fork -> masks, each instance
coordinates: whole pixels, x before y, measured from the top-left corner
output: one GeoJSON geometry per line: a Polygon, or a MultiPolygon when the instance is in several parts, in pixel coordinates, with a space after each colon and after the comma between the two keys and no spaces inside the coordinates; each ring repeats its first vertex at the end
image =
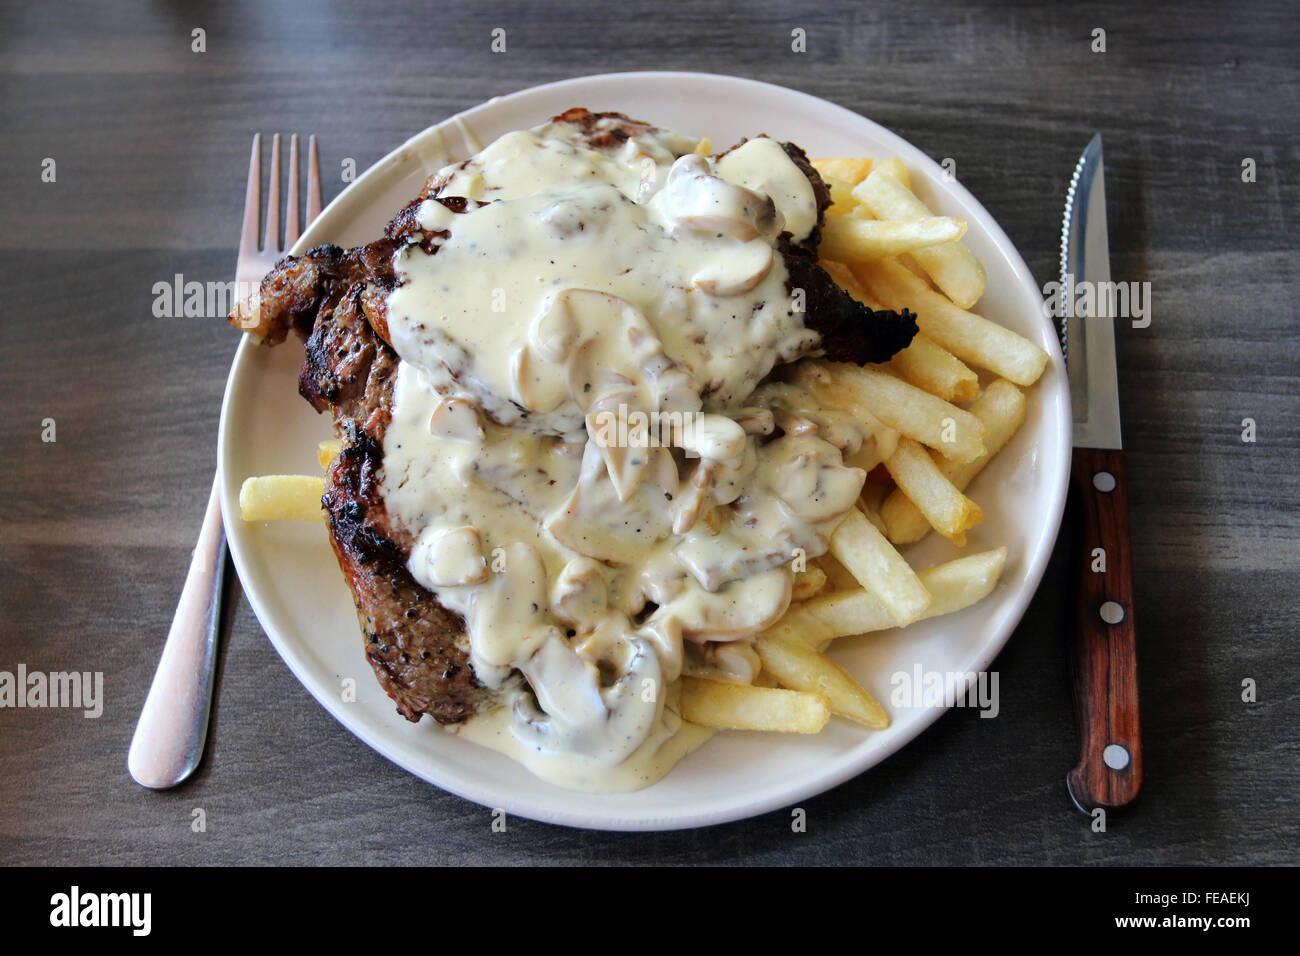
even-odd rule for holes
{"type": "MultiPolygon", "coordinates": [[[[168,789],[184,781],[193,773],[203,755],[208,729],[221,618],[222,597],[227,553],[217,481],[215,475],[202,526],[168,637],[130,746],[126,765],[134,781],[150,789],[168,789]]],[[[261,134],[254,135],[236,272],[237,294],[256,289],[264,276],[299,237],[298,135],[291,136],[284,241],[279,240],[280,134],[274,134],[264,236],[260,250],[258,242],[261,134]]],[[[316,137],[309,137],[308,181],[305,223],[309,227],[321,209],[319,165],[316,137]]]]}

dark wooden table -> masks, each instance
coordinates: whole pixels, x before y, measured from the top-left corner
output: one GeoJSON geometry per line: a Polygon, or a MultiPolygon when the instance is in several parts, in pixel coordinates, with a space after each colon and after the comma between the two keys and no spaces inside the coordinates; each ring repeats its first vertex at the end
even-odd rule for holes
{"type": "Polygon", "coordinates": [[[1296,642],[1300,556],[1297,148],[1299,18],[1294,4],[1061,5],[1010,11],[1001,3],[788,5],[773,3],[477,4],[397,14],[395,5],[358,2],[316,8],[246,2],[193,13],[185,4],[7,3],[0,28],[0,261],[5,279],[0,431],[0,669],[103,671],[106,705],[98,720],[67,710],[0,709],[0,863],[67,863],[1295,863],[1300,832],[1296,642]],[[883,123],[935,157],[955,157],[963,181],[1003,225],[1041,283],[1053,276],[1065,178],[1094,130],[1104,132],[1115,278],[1152,283],[1152,325],[1118,336],[1140,628],[1146,786],[1138,809],[1096,834],[1070,804],[1062,781],[1075,756],[1063,631],[1069,590],[1063,544],[1015,636],[997,662],[1003,692],[999,720],[956,709],[883,766],[807,803],[808,832],[792,834],[787,812],[704,830],[653,835],[600,834],[517,820],[493,834],[488,811],[430,787],[373,753],[328,716],[283,666],[233,582],[211,746],[196,779],[172,793],[146,793],[127,778],[124,755],[180,590],[212,476],[218,411],[236,336],[214,319],[154,317],[154,283],[173,278],[230,279],[252,131],[317,132],[332,198],[344,156],[363,169],[414,131],[494,95],[573,75],[633,69],[703,70],[759,78],[827,98],[883,123]],[[507,53],[489,51],[495,27],[507,30],[507,53]],[[807,53],[790,51],[793,28],[806,30],[807,53]],[[192,52],[194,28],[206,30],[206,52],[192,52]],[[1106,52],[1093,52],[1093,29],[1105,29],[1106,52]],[[1256,441],[1242,442],[1245,418],[1255,420],[1256,441]],[[55,160],[55,182],[41,180],[45,159],[55,160]],[[1242,701],[1245,680],[1257,683],[1255,702],[1242,701]]]}

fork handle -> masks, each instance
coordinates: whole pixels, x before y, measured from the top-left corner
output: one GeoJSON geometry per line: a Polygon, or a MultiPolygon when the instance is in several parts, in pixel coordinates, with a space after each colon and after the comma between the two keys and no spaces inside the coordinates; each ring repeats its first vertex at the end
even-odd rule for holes
{"type": "Polygon", "coordinates": [[[215,477],[203,524],[172,625],[128,753],[128,770],[141,786],[160,790],[173,787],[189,777],[198,764],[205,746],[211,703],[226,558],[226,547],[217,482],[215,477]]]}
{"type": "Polygon", "coordinates": [[[1072,486],[1080,522],[1073,651],[1073,680],[1076,720],[1081,741],[1078,765],[1067,775],[1068,790],[1077,807],[1088,814],[1100,807],[1110,812],[1124,809],[1137,798],[1142,778],[1136,651],[1126,471],[1123,451],[1076,448],[1073,453],[1072,486]]]}

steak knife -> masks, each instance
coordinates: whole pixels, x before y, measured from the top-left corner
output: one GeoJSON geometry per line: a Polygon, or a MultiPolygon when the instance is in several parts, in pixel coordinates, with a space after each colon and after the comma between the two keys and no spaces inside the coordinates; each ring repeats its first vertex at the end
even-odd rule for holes
{"type": "Polygon", "coordinates": [[[1073,691],[1080,746],[1077,765],[1067,775],[1067,788],[1077,808],[1088,814],[1101,807],[1110,813],[1127,807],[1138,797],[1142,772],[1127,481],[1121,435],[1107,228],[1101,133],[1096,134],[1078,161],[1067,194],[1061,241],[1059,320],[1073,410],[1072,505],[1080,524],[1072,655],[1073,691]]]}

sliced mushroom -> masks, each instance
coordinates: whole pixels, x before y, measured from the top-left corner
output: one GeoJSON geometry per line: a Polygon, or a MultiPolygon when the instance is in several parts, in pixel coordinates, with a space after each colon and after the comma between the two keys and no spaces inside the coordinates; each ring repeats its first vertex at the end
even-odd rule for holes
{"type": "Polygon", "coordinates": [[[855,454],[871,431],[883,427],[862,407],[855,408],[852,414],[825,407],[809,390],[797,385],[786,383],[769,383],[756,390],[751,400],[771,407],[776,415],[778,427],[788,435],[816,435],[837,448],[846,456],[855,454]]]}
{"type": "Polygon", "coordinates": [[[798,436],[807,435],[815,435],[819,432],[817,424],[809,419],[783,409],[777,409],[775,413],[776,426],[785,434],[798,436]]]}
{"type": "Polygon", "coordinates": [[[529,410],[545,414],[557,410],[569,396],[568,386],[564,376],[551,364],[537,359],[533,347],[526,344],[516,347],[510,354],[510,374],[514,399],[529,410]]]}
{"type": "Polygon", "coordinates": [[[466,399],[458,398],[450,398],[442,401],[432,414],[429,429],[432,436],[440,439],[465,443],[478,443],[484,440],[484,432],[473,404],[466,399]]]}
{"type": "Polygon", "coordinates": [[[666,501],[672,501],[679,491],[681,481],[676,462],[670,450],[666,447],[661,446],[652,450],[652,459],[649,471],[650,478],[658,492],[662,494],[666,501]]]}
{"type": "Polygon", "coordinates": [[[787,568],[781,567],[725,584],[714,593],[693,584],[666,608],[666,612],[676,616],[681,622],[683,636],[692,640],[734,640],[755,634],[774,623],[789,607],[792,587],[791,576],[787,568]]]}
{"type": "Polygon", "coordinates": [[[674,534],[683,535],[693,528],[706,502],[715,464],[707,461],[701,461],[693,473],[690,481],[686,483],[676,501],[676,513],[674,517],[672,530],[674,534]]]}
{"type": "Polygon", "coordinates": [[[477,530],[468,526],[441,530],[431,526],[422,532],[413,547],[408,565],[416,579],[429,588],[457,587],[479,584],[488,579],[488,569],[482,553],[481,539],[477,530]]]}
{"type": "Polygon", "coordinates": [[[492,575],[474,591],[470,606],[469,621],[474,657],[489,665],[499,667],[517,666],[520,661],[528,660],[541,646],[553,637],[564,638],[559,629],[548,621],[547,612],[549,606],[546,569],[540,554],[533,546],[523,542],[513,542],[505,547],[503,571],[492,575]]]}
{"type": "Polygon", "coordinates": [[[664,672],[652,644],[642,638],[624,633],[600,663],[609,666],[617,678],[608,686],[602,686],[601,675],[593,661],[578,654],[562,637],[549,640],[520,668],[531,684],[544,715],[518,711],[527,703],[521,700],[515,708],[519,719],[511,730],[526,746],[576,755],[602,766],[617,766],[643,743],[663,711],[664,672]],[[656,689],[655,693],[645,694],[646,688],[656,689]]]}
{"type": "MultiPolygon", "coordinates": [[[[768,540],[764,541],[744,533],[744,529],[738,529],[733,518],[725,523],[716,536],[701,528],[692,531],[673,547],[672,553],[681,568],[685,569],[698,585],[708,591],[716,591],[728,582],[760,574],[789,561],[790,548],[783,543],[768,540]]],[[[780,534],[780,525],[774,525],[780,534]]]]}
{"type": "Polygon", "coordinates": [[[577,319],[572,313],[573,291],[565,291],[551,300],[549,306],[535,317],[530,325],[528,336],[529,343],[537,352],[540,358],[550,362],[559,363],[565,361],[580,340],[581,333],[577,319]]]}
{"type": "Polygon", "coordinates": [[[808,454],[798,454],[789,458],[779,467],[773,489],[798,517],[809,522],[827,521],[844,513],[853,506],[860,494],[866,474],[859,469],[844,467],[837,454],[818,458],[808,454]]]}
{"type": "Polygon", "coordinates": [[[562,505],[546,517],[544,527],[560,543],[576,552],[616,566],[632,564],[644,558],[647,545],[668,536],[671,522],[660,493],[652,487],[641,486],[626,502],[621,502],[607,472],[604,460],[594,442],[587,442],[577,484],[562,505]]]}
{"type": "MultiPolygon", "coordinates": [[[[603,443],[593,436],[592,441],[598,449],[605,463],[607,472],[620,502],[627,502],[637,490],[645,473],[649,460],[646,448],[631,444],[615,442],[611,444],[603,443]]],[[[591,422],[594,416],[588,415],[588,430],[593,428],[591,422]]]]}
{"type": "Polygon", "coordinates": [[[747,434],[756,435],[772,435],[775,426],[774,415],[770,409],[758,407],[747,407],[739,410],[734,416],[734,420],[747,434]]]}
{"type": "Polygon", "coordinates": [[[779,232],[776,208],[771,198],[722,179],[712,173],[706,158],[689,153],[673,163],[663,188],[653,199],[665,216],[687,228],[724,234],[746,241],[779,232]]]}
{"type": "Polygon", "coordinates": [[[774,262],[774,249],[765,239],[755,238],[721,253],[693,276],[692,283],[706,294],[716,297],[730,297],[744,294],[755,288],[769,272],[774,262]]]}
{"type": "Polygon", "coordinates": [[[684,653],[684,647],[681,623],[677,618],[669,614],[660,615],[657,611],[647,619],[636,633],[637,637],[649,643],[655,651],[663,671],[664,680],[670,683],[677,680],[682,672],[684,653]]]}
{"type": "Polygon", "coordinates": [[[608,718],[608,712],[600,693],[600,677],[595,663],[581,658],[560,634],[551,636],[539,646],[534,654],[518,665],[529,681],[541,708],[552,719],[568,730],[596,729],[608,718]]]}
{"type": "Polygon", "coordinates": [[[806,175],[789,157],[780,143],[767,137],[755,137],[720,158],[716,166],[718,175],[729,181],[756,191],[774,201],[782,222],[782,228],[789,231],[796,242],[808,236],[818,223],[818,207],[811,183],[806,175]]]}
{"type": "Polygon", "coordinates": [[[636,393],[628,388],[604,394],[591,408],[585,419],[590,441],[600,453],[620,501],[625,502],[635,493],[650,462],[649,450],[651,443],[649,416],[640,410],[629,410],[627,400],[636,398],[636,393]]]}
{"type": "MultiPolygon", "coordinates": [[[[650,379],[657,394],[657,406],[659,411],[666,414],[667,418],[661,417],[671,429],[684,426],[688,416],[698,413],[702,407],[699,385],[690,373],[679,367],[675,366],[650,379]]],[[[660,435],[666,443],[672,443],[671,435],[660,435]]]]}
{"type": "Polygon", "coordinates": [[[737,500],[749,487],[757,467],[757,441],[747,440],[740,458],[717,462],[712,475],[710,490],[713,501],[720,505],[728,505],[737,500]]]}
{"type": "Polygon", "coordinates": [[[743,456],[748,442],[744,429],[732,419],[724,415],[709,413],[701,413],[691,417],[679,440],[679,445],[692,457],[721,462],[736,462],[743,456]]]}
{"type": "Polygon", "coordinates": [[[659,186],[657,167],[651,162],[642,163],[641,176],[634,194],[634,201],[639,205],[645,205],[657,191],[659,186]]]}
{"type": "Polygon", "coordinates": [[[551,604],[552,612],[556,618],[577,628],[580,634],[594,630],[609,610],[608,586],[602,569],[599,563],[589,558],[579,557],[568,562],[552,587],[551,604]]]}
{"type": "Polygon", "coordinates": [[[713,678],[745,684],[751,684],[762,669],[761,659],[751,643],[741,640],[728,642],[709,642],[701,646],[692,644],[692,648],[698,648],[699,662],[701,666],[712,673],[713,678]]]}

